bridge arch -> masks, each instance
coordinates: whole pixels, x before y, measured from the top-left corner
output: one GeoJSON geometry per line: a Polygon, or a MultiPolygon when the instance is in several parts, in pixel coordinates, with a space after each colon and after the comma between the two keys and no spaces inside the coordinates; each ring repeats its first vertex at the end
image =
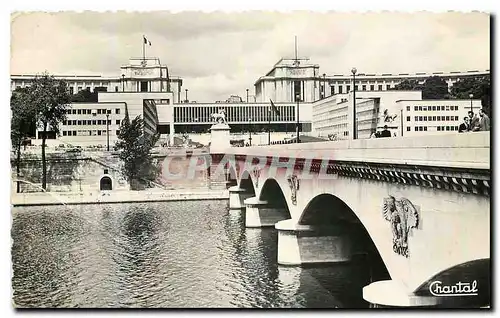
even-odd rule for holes
{"type": "Polygon", "coordinates": [[[455,307],[459,306],[472,307],[478,307],[490,305],[491,295],[490,277],[491,269],[490,258],[483,258],[462,263],[443,270],[429,278],[413,291],[415,295],[424,296],[432,296],[431,288],[434,292],[438,292],[445,286],[456,286],[457,283],[462,283],[461,290],[470,289],[475,289],[475,292],[470,292],[478,295],[466,295],[462,297],[441,297],[442,301],[441,305],[455,307]],[[469,287],[465,287],[465,284],[470,284],[469,287]]]}
{"type": "Polygon", "coordinates": [[[334,233],[347,236],[354,246],[353,251],[353,261],[361,261],[369,265],[367,269],[372,280],[382,280],[391,278],[387,264],[381,256],[376,243],[363,223],[352,209],[340,198],[330,193],[322,193],[312,198],[307,204],[298,221],[298,225],[312,226],[316,228],[319,235],[328,236],[334,233]]]}
{"type": "Polygon", "coordinates": [[[236,171],[234,167],[235,166],[230,165],[227,170],[226,180],[227,182],[227,188],[234,186],[236,186],[238,183],[236,171]]]}
{"type": "Polygon", "coordinates": [[[239,188],[245,190],[246,193],[251,193],[254,197],[256,192],[255,190],[254,183],[249,172],[245,170],[242,174],[241,177],[239,185],[239,188]]]}
{"type": "Polygon", "coordinates": [[[267,201],[267,207],[274,209],[279,209],[283,211],[283,219],[290,219],[292,218],[285,195],[278,181],[273,178],[268,178],[264,183],[260,192],[259,201],[267,201]]]}

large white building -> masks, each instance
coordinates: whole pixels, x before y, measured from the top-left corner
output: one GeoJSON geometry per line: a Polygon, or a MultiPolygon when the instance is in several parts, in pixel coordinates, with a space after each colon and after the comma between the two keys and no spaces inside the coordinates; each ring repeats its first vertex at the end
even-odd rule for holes
{"type": "MultiPolygon", "coordinates": [[[[262,133],[271,130],[275,139],[296,131],[297,117],[300,121],[301,133],[327,138],[346,139],[352,138],[353,122],[352,77],[342,75],[320,75],[319,65],[309,63],[308,59],[294,60],[281,59],[267,74],[256,81],[254,99],[249,103],[243,102],[241,98],[230,97],[226,102],[192,103],[182,99],[182,79],[170,76],[167,66],[161,64],[159,58],[131,59],[128,65],[121,66],[121,75],[116,77],[86,76],[54,76],[68,81],[70,92],[74,94],[84,89],[99,90],[96,103],[71,103],[66,120],[60,126],[61,135],[48,134],[55,144],[60,142],[82,146],[115,144],[120,125],[127,111],[131,119],[140,114],[145,119],[145,131],[150,134],[157,132],[173,141],[176,135],[188,133],[196,140],[196,136],[207,133],[213,121],[211,115],[224,108],[232,132],[239,138],[248,133],[262,133]],[[273,101],[279,111],[279,116],[271,110],[269,99],[273,101]]],[[[421,91],[394,91],[389,89],[405,79],[415,79],[422,81],[433,75],[442,76],[450,86],[461,78],[489,75],[489,71],[460,72],[424,74],[356,74],[356,87],[357,138],[369,138],[372,133],[387,124],[396,136],[404,135],[455,132],[470,106],[471,101],[445,100],[422,100],[421,91]]],[[[28,86],[35,75],[11,75],[11,89],[28,86]]],[[[473,108],[476,113],[480,107],[480,101],[474,99],[473,108]]],[[[36,138],[41,138],[37,131],[36,138]]]]}

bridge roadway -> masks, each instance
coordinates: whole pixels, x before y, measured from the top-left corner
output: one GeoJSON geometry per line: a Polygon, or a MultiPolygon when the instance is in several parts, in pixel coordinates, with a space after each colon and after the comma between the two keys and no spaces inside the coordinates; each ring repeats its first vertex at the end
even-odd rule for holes
{"type": "Polygon", "coordinates": [[[363,289],[363,297],[371,303],[388,306],[442,306],[447,307],[489,305],[490,295],[490,195],[491,191],[490,152],[490,133],[465,134],[357,140],[251,147],[231,147],[211,149],[211,177],[218,176],[222,170],[230,184],[230,209],[245,209],[246,227],[274,226],[278,232],[278,263],[285,265],[349,261],[358,254],[364,254],[383,263],[391,278],[371,283],[363,289]],[[442,286],[452,286],[458,283],[471,283],[475,281],[479,295],[438,295],[445,290],[442,286]],[[441,288],[435,287],[438,280],[441,288]]]}

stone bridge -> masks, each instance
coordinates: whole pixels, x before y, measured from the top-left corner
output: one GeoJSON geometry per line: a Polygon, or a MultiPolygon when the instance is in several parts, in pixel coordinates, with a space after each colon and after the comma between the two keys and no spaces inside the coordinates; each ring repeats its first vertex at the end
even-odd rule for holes
{"type": "Polygon", "coordinates": [[[230,209],[244,209],[247,227],[275,227],[278,232],[278,263],[284,265],[298,265],[313,263],[347,262],[360,255],[367,258],[367,262],[382,262],[389,276],[385,279],[371,283],[363,289],[363,297],[370,303],[387,306],[467,306],[472,303],[489,306],[490,288],[490,203],[491,185],[489,132],[451,135],[357,140],[240,148],[232,147],[211,151],[211,175],[222,170],[230,186],[230,209]]]}

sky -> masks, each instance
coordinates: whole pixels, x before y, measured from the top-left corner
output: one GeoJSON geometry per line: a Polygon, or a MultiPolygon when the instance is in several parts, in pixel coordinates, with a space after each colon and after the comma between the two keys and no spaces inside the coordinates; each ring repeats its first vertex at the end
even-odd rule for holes
{"type": "Polygon", "coordinates": [[[303,11],[291,13],[263,11],[232,13],[215,12],[211,13],[189,12],[98,13],[89,11],[82,13],[12,13],[11,18],[11,74],[33,74],[47,71],[52,74],[105,75],[120,76],[120,66],[128,63],[129,57],[142,57],[142,36],[145,35],[152,45],[146,48],[147,57],[159,57],[163,65],[167,64],[171,76],[180,76],[183,80],[183,88],[189,89],[189,99],[204,102],[227,99],[231,94],[245,97],[247,88],[253,93],[255,80],[267,73],[280,58],[294,56],[294,36],[298,37],[298,56],[309,58],[311,63],[320,64],[320,74],[349,74],[351,68],[356,67],[359,73],[402,73],[479,70],[490,69],[490,16],[485,13],[424,13],[324,13],[303,11]]]}

